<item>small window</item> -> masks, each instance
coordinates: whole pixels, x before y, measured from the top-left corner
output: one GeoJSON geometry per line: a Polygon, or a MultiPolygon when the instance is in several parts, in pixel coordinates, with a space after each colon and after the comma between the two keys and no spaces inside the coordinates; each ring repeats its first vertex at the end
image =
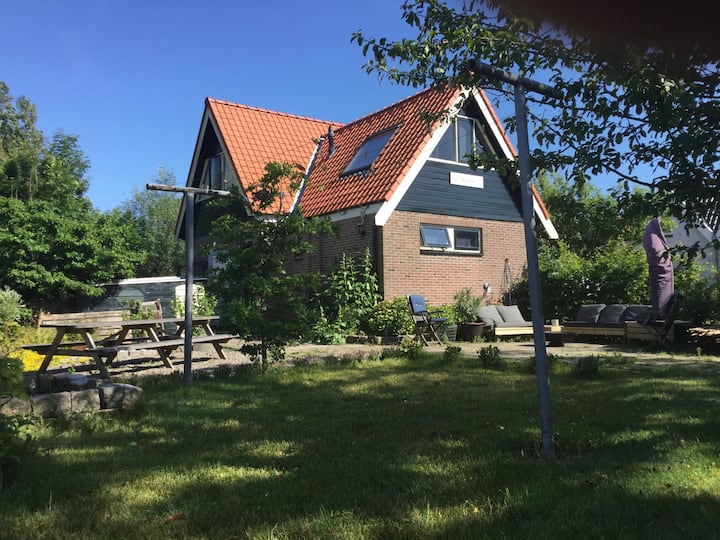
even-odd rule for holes
{"type": "Polygon", "coordinates": [[[478,229],[456,229],[454,231],[454,246],[456,250],[471,251],[481,251],[481,231],[478,229]]]}
{"type": "Polygon", "coordinates": [[[357,172],[369,169],[394,133],[395,128],[373,135],[366,140],[341,175],[348,175],[357,172]]]}
{"type": "Polygon", "coordinates": [[[439,227],[421,226],[420,229],[422,241],[422,245],[425,247],[446,248],[450,248],[451,246],[450,237],[448,233],[448,229],[443,227],[439,227]]]}
{"type": "Polygon", "coordinates": [[[478,228],[461,228],[447,227],[436,225],[420,225],[421,241],[421,250],[431,251],[458,252],[482,255],[483,248],[482,241],[482,229],[478,228]]]}

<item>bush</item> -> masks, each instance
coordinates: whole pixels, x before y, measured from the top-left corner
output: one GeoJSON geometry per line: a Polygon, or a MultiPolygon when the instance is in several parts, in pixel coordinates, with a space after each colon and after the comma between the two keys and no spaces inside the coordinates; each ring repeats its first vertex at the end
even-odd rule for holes
{"type": "Polygon", "coordinates": [[[343,253],[337,268],[327,276],[326,281],[325,291],[321,299],[322,307],[329,322],[333,325],[337,324],[348,333],[354,333],[360,327],[362,319],[367,319],[373,308],[381,298],[378,292],[377,278],[372,268],[372,260],[369,249],[366,249],[364,257],[355,259],[343,253]]]}
{"type": "MultiPolygon", "coordinates": [[[[548,373],[554,373],[559,359],[558,355],[551,354],[547,354],[546,358],[547,360],[547,365],[548,373]]],[[[532,356],[528,361],[526,365],[528,372],[535,374],[537,370],[536,357],[532,356]]]]}
{"type": "Polygon", "coordinates": [[[582,357],[578,359],[573,369],[573,374],[580,377],[589,378],[593,378],[599,376],[600,372],[600,357],[596,355],[591,355],[593,356],[582,357]]]}
{"type": "Polygon", "coordinates": [[[4,324],[10,322],[17,322],[29,315],[29,310],[25,307],[20,294],[6,286],[4,289],[0,289],[0,324],[4,324]]]}
{"type": "Polygon", "coordinates": [[[474,322],[476,318],[476,310],[482,306],[482,298],[473,295],[471,288],[464,288],[456,293],[454,297],[454,307],[455,313],[454,320],[458,323],[474,322]]]}
{"type": "Polygon", "coordinates": [[[493,345],[490,345],[477,351],[477,354],[480,366],[484,368],[501,368],[505,367],[505,360],[501,357],[499,348],[493,345]]]}
{"type": "Polygon", "coordinates": [[[381,336],[394,336],[410,334],[414,333],[414,323],[410,314],[407,299],[400,297],[390,301],[383,301],[378,303],[372,310],[367,320],[361,325],[368,335],[381,336]]]}

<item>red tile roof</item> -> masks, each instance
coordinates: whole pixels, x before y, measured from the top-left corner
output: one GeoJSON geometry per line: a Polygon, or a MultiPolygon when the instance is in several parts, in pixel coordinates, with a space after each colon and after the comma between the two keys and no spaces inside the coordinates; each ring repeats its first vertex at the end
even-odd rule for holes
{"type": "Polygon", "coordinates": [[[310,179],[301,198],[300,205],[304,216],[326,215],[341,210],[379,202],[388,201],[432,135],[432,128],[440,122],[440,118],[430,123],[423,117],[423,113],[439,114],[453,106],[460,96],[460,90],[455,87],[449,87],[442,91],[432,89],[424,91],[335,130],[335,151],[331,156],[328,151],[329,141],[324,141],[310,179]],[[345,168],[368,137],[397,126],[396,130],[374,162],[369,173],[340,177],[345,168]]]}
{"type": "MultiPolygon", "coordinates": [[[[442,90],[428,89],[346,125],[241,105],[225,101],[208,98],[206,104],[218,127],[219,133],[244,191],[263,176],[266,164],[271,161],[295,163],[302,172],[306,169],[317,147],[317,140],[324,138],[310,178],[304,189],[300,203],[304,215],[309,217],[329,214],[351,208],[388,201],[430,140],[435,127],[440,123],[443,112],[457,105],[461,95],[461,88],[449,86],[442,90]],[[343,171],[367,138],[397,126],[393,135],[375,160],[369,172],[342,177],[343,171]],[[330,155],[327,134],[329,126],[333,126],[335,151],[330,155]],[[428,113],[435,116],[433,120],[428,118],[428,113]]],[[[479,90],[482,99],[491,113],[500,133],[512,154],[516,153],[485,93],[479,90]]],[[[287,188],[283,210],[287,210],[296,193],[287,188]]],[[[278,204],[272,211],[280,209],[278,204]]]]}
{"type": "MultiPolygon", "coordinates": [[[[230,161],[240,182],[242,190],[246,192],[249,185],[258,181],[265,173],[265,165],[271,161],[296,164],[301,171],[305,172],[316,146],[316,140],[326,134],[330,125],[335,129],[340,128],[342,124],[255,108],[215,99],[207,98],[206,105],[218,127],[218,134],[227,149],[230,161]]],[[[288,207],[294,197],[294,193],[287,193],[286,199],[288,207]]]]}

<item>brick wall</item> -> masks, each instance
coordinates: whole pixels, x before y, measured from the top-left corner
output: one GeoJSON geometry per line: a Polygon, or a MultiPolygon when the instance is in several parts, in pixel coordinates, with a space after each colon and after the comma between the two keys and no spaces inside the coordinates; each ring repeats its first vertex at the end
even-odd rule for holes
{"type": "Polygon", "coordinates": [[[356,218],[335,222],[335,226],[339,229],[339,236],[323,235],[315,241],[316,248],[314,252],[298,257],[288,265],[288,272],[316,272],[327,273],[333,270],[343,253],[354,257],[363,256],[367,247],[373,252],[373,241],[376,232],[373,226],[374,216],[366,216],[364,221],[363,234],[358,228],[361,219],[356,218]]]}
{"type": "Polygon", "coordinates": [[[381,262],[384,277],[382,285],[385,298],[389,299],[413,293],[423,294],[430,305],[451,303],[456,291],[469,286],[475,295],[482,295],[484,282],[492,285],[492,300],[500,300],[503,292],[501,288],[507,257],[515,282],[526,269],[526,260],[523,223],[486,220],[396,211],[382,229],[383,256],[381,262]],[[483,256],[478,255],[435,252],[420,252],[420,223],[445,226],[482,228],[483,256]]]}
{"type": "Polygon", "coordinates": [[[451,303],[455,294],[462,288],[470,287],[475,295],[482,295],[484,282],[492,285],[491,300],[501,300],[506,257],[516,282],[525,269],[526,263],[523,223],[486,220],[396,211],[384,227],[373,227],[374,216],[365,216],[365,235],[359,234],[357,218],[336,222],[341,232],[339,237],[324,236],[318,240],[316,252],[295,259],[288,268],[289,272],[310,271],[329,272],[344,252],[350,255],[363,255],[366,246],[375,258],[381,290],[386,299],[417,293],[424,295],[430,305],[451,303]],[[459,227],[482,228],[483,255],[434,252],[420,252],[420,223],[459,227]]]}

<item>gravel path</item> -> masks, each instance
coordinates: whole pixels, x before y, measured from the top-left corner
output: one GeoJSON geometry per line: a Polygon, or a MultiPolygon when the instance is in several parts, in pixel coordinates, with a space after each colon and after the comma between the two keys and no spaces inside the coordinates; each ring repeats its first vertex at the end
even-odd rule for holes
{"type": "MultiPolygon", "coordinates": [[[[606,344],[570,342],[561,347],[547,347],[546,352],[568,360],[594,355],[609,356],[621,355],[634,358],[634,365],[681,365],[690,367],[714,365],[720,367],[720,358],[711,356],[700,356],[689,354],[681,354],[637,348],[630,348],[621,344],[606,344]]],[[[157,355],[140,352],[120,355],[109,370],[115,381],[133,381],[144,377],[173,375],[182,376],[184,369],[183,349],[179,348],[173,356],[172,363],[174,367],[172,371],[163,364],[157,355]]],[[[293,364],[342,358],[376,358],[393,345],[357,344],[331,345],[302,344],[286,347],[286,363],[293,364]]],[[[227,357],[225,361],[218,358],[213,347],[209,345],[198,345],[194,350],[192,372],[212,371],[222,367],[231,367],[250,364],[250,359],[239,350],[242,344],[241,340],[232,340],[224,348],[227,357]]],[[[496,346],[505,359],[526,360],[534,356],[534,346],[531,340],[484,343],[455,342],[451,345],[461,347],[461,354],[474,357],[480,349],[490,346],[496,346]]],[[[78,372],[92,371],[93,364],[73,365],[78,372]]],[[[427,350],[441,353],[446,349],[446,345],[431,345],[427,350]]],[[[68,366],[59,366],[51,371],[63,371],[68,366]]]]}

